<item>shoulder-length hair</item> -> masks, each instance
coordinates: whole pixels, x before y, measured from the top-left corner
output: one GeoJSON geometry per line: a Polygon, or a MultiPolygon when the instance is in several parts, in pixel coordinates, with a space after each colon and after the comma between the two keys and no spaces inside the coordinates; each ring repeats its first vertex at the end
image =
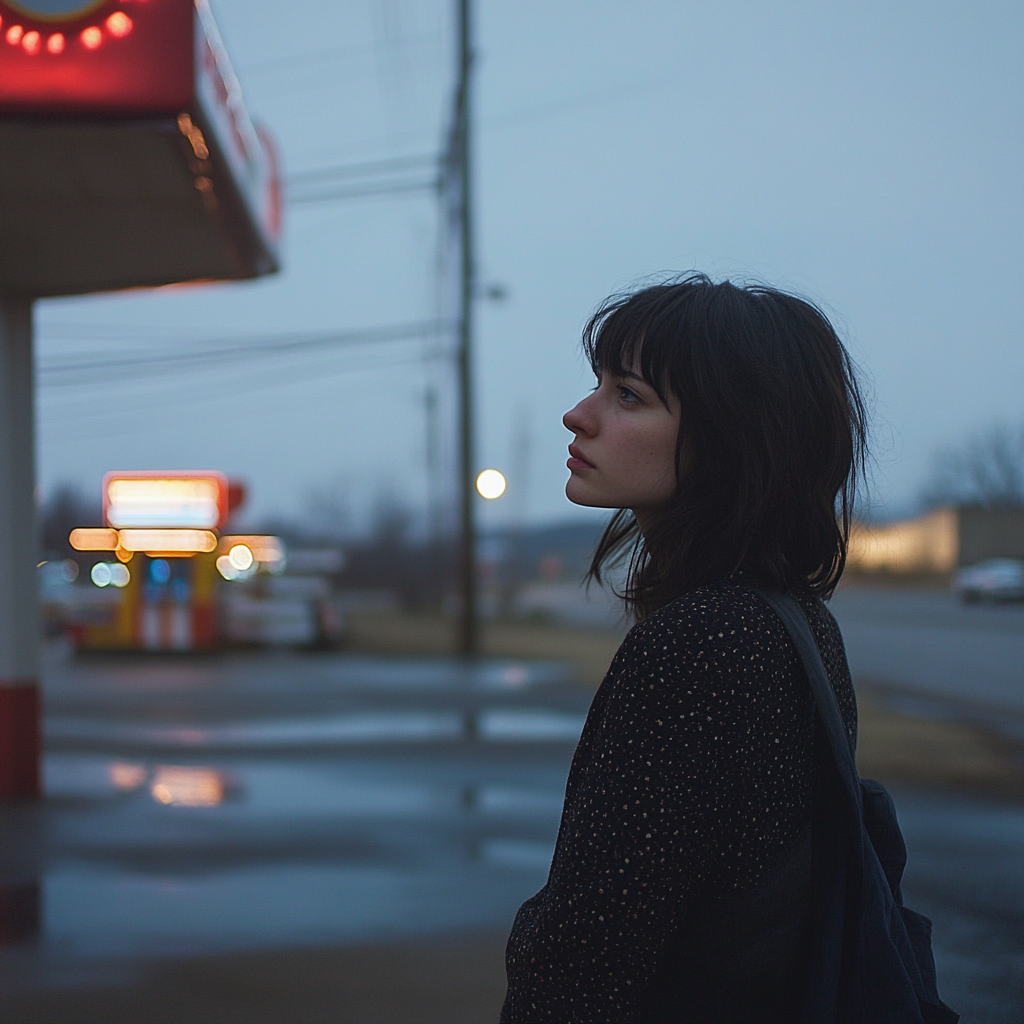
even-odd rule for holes
{"type": "Polygon", "coordinates": [[[852,361],[825,314],[815,304],[765,286],[738,287],[727,281],[716,284],[700,273],[607,300],[585,326],[582,345],[595,373],[639,372],[665,402],[670,392],[681,408],[676,450],[677,484],[671,501],[655,511],[647,510],[643,536],[629,509],[616,511],[595,550],[588,577],[600,583],[610,567],[628,560],[628,577],[622,597],[635,617],[642,618],[688,590],[744,570],[769,586],[830,597],[844,569],[857,479],[863,473],[866,449],[866,416],[852,361]]]}

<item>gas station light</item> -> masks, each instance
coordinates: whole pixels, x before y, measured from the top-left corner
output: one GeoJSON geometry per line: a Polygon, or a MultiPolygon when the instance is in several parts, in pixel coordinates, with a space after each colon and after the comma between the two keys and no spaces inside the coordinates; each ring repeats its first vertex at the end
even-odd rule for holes
{"type": "Polygon", "coordinates": [[[227,481],[223,474],[211,471],[188,473],[149,472],[141,473],[108,473],[104,479],[104,516],[110,527],[127,528],[172,528],[209,530],[217,528],[227,517],[227,481]]]}
{"type": "Polygon", "coordinates": [[[480,496],[488,500],[494,500],[500,498],[505,492],[507,484],[506,479],[502,473],[494,469],[485,469],[476,477],[476,488],[480,496]]]}
{"type": "Polygon", "coordinates": [[[117,38],[122,38],[128,35],[131,31],[133,27],[133,23],[130,17],[123,12],[117,11],[110,15],[106,21],[106,26],[111,35],[117,38]]]}
{"type": "Polygon", "coordinates": [[[284,563],[285,553],[281,540],[277,537],[272,535],[229,535],[221,538],[219,549],[227,558],[236,546],[243,545],[250,551],[254,560],[274,571],[284,563]]]}
{"type": "Polygon", "coordinates": [[[115,551],[118,546],[118,534],[116,530],[104,528],[80,528],[71,531],[69,541],[73,549],[80,551],[115,551]]]}
{"type": "Polygon", "coordinates": [[[254,559],[252,550],[246,544],[235,544],[229,551],[227,556],[233,567],[242,573],[253,565],[254,559]]]}
{"type": "Polygon", "coordinates": [[[118,562],[112,563],[100,562],[93,566],[90,575],[92,582],[98,587],[103,588],[109,585],[119,588],[125,587],[130,581],[130,573],[126,566],[118,562]]]}
{"type": "Polygon", "coordinates": [[[127,551],[151,553],[188,554],[211,552],[217,548],[217,538],[212,532],[204,530],[178,529],[124,529],[119,532],[120,546],[127,551]]]}
{"type": "Polygon", "coordinates": [[[216,569],[225,580],[232,581],[237,580],[240,574],[227,555],[221,555],[216,560],[216,569]]]}

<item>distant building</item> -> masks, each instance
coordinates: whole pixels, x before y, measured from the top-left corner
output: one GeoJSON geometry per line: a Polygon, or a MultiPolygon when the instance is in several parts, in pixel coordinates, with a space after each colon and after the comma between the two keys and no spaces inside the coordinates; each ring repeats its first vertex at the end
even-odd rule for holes
{"type": "Polygon", "coordinates": [[[856,523],[851,534],[847,564],[851,570],[864,572],[921,573],[944,573],[994,557],[1024,558],[1024,507],[1001,508],[961,507],[938,509],[917,518],[880,526],[856,523]]]}

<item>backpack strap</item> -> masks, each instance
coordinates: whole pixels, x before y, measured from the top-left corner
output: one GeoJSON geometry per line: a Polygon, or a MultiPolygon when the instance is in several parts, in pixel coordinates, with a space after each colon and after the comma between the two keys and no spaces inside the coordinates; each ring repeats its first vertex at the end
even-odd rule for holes
{"type": "Polygon", "coordinates": [[[844,788],[856,807],[858,820],[862,810],[861,784],[856,765],[852,739],[845,725],[838,704],[805,612],[795,598],[780,591],[768,590],[756,585],[749,586],[769,605],[782,622],[793,642],[806,674],[822,727],[832,752],[835,765],[844,788]]]}

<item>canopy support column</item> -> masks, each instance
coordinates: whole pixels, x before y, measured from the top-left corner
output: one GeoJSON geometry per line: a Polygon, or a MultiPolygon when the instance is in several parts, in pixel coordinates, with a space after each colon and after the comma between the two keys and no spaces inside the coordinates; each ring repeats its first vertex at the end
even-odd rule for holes
{"type": "Polygon", "coordinates": [[[39,797],[40,793],[40,767],[39,618],[36,565],[39,551],[36,530],[32,300],[27,298],[0,297],[0,799],[39,797]]]}

